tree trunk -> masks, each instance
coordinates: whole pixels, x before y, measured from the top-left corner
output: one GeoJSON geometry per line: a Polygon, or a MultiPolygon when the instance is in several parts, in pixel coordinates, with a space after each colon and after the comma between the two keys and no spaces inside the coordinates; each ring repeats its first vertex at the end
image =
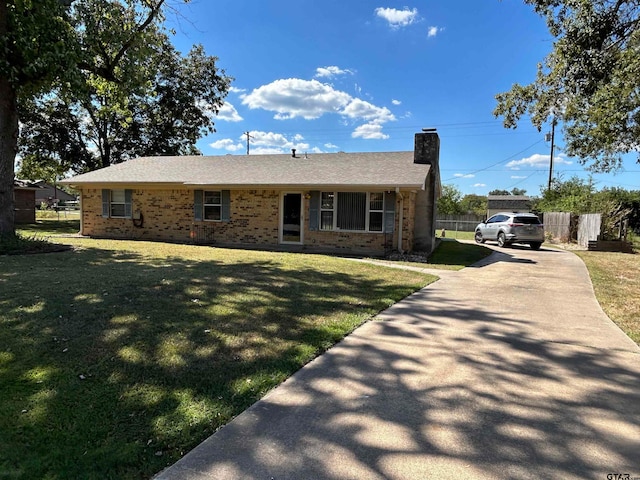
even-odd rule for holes
{"type": "MultiPolygon", "coordinates": [[[[18,124],[17,105],[17,93],[9,78],[0,75],[0,235],[11,234],[15,233],[15,218],[13,186],[14,182],[14,166],[17,149],[18,124]]],[[[7,38],[8,22],[7,2],[0,0],[0,36],[7,38]]]]}

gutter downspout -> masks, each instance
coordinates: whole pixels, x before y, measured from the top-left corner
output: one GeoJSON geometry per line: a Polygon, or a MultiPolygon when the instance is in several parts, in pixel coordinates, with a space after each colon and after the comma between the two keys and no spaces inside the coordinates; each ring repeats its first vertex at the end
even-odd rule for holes
{"type": "Polygon", "coordinates": [[[402,246],[403,234],[402,236],[403,228],[403,218],[404,202],[404,198],[399,188],[400,187],[396,187],[395,192],[399,196],[400,200],[399,224],[398,233],[398,250],[400,253],[404,253],[402,246]]]}

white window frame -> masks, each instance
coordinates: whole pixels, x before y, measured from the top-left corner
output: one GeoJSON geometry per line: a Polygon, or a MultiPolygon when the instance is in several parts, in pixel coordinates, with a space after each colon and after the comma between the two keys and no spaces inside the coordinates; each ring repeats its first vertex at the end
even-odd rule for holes
{"type": "Polygon", "coordinates": [[[384,192],[370,192],[346,191],[342,192],[338,191],[320,191],[319,221],[318,226],[318,231],[327,231],[357,233],[384,233],[384,207],[385,199],[384,192]],[[366,193],[366,201],[365,218],[364,220],[365,226],[364,230],[341,229],[337,227],[338,219],[338,196],[341,194],[356,193],[366,193]],[[371,213],[379,213],[382,215],[381,230],[370,230],[370,223],[371,213]],[[371,208],[371,194],[382,194],[382,208],[373,210],[371,208]],[[332,212],[332,224],[330,229],[326,228],[322,228],[322,212],[332,212]],[[332,208],[323,208],[323,201],[322,203],[323,194],[333,194],[333,204],[332,208]]]}
{"type": "Polygon", "coordinates": [[[384,205],[385,197],[384,192],[368,192],[367,195],[367,224],[366,222],[367,231],[381,233],[384,231],[384,205]],[[380,222],[380,230],[370,230],[371,218],[371,213],[379,213],[381,217],[380,222]],[[371,209],[371,195],[373,194],[382,196],[381,209],[371,209]]]}
{"type": "Polygon", "coordinates": [[[337,199],[336,192],[330,192],[324,191],[320,193],[320,204],[319,209],[320,213],[319,222],[318,226],[320,231],[332,231],[336,229],[336,208],[337,199]],[[323,228],[323,223],[322,218],[323,212],[331,212],[331,224],[330,228],[323,228]],[[331,200],[331,208],[323,208],[323,194],[328,194],[332,195],[331,200]]]}
{"type": "Polygon", "coordinates": [[[109,192],[109,218],[128,218],[126,214],[126,209],[127,211],[126,204],[127,206],[126,197],[126,189],[111,189],[109,192]],[[114,201],[114,195],[115,191],[121,193],[122,197],[122,201],[114,201]],[[114,209],[113,211],[114,206],[121,206],[122,210],[122,215],[114,214],[114,209]]]}
{"type": "Polygon", "coordinates": [[[222,198],[222,190],[203,190],[202,205],[202,213],[203,221],[216,222],[221,222],[223,213],[222,210],[223,199],[222,198]],[[207,218],[207,207],[217,207],[219,210],[219,218],[213,219],[207,218]],[[207,194],[211,194],[216,192],[219,196],[219,203],[206,203],[207,194]]]}

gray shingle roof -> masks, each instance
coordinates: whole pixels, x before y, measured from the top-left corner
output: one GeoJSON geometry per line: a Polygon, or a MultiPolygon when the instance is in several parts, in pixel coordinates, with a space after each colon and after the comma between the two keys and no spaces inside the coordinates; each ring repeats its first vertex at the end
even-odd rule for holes
{"type": "Polygon", "coordinates": [[[423,188],[430,166],[413,163],[414,151],[401,152],[341,153],[299,155],[295,158],[288,154],[270,155],[183,156],[173,157],[143,157],[70,178],[60,183],[79,186],[157,184],[198,186],[291,188],[332,187],[423,188]]]}
{"type": "Polygon", "coordinates": [[[489,195],[487,200],[497,200],[518,201],[529,201],[532,199],[528,196],[522,195],[489,195]]]}

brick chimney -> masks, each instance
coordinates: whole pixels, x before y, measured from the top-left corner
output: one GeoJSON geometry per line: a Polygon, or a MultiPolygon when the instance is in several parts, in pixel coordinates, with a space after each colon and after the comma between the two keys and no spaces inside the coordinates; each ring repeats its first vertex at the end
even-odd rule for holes
{"type": "Polygon", "coordinates": [[[423,129],[423,132],[415,134],[414,153],[414,163],[419,164],[428,164],[437,167],[439,160],[440,142],[439,137],[435,129],[423,129]]]}
{"type": "Polygon", "coordinates": [[[439,137],[435,129],[423,129],[423,131],[415,134],[414,159],[414,164],[429,165],[429,171],[425,180],[424,189],[416,191],[415,210],[415,217],[413,247],[416,251],[432,252],[436,246],[435,235],[435,224],[437,209],[437,200],[440,195],[441,188],[440,183],[439,160],[440,142],[439,137]]]}

